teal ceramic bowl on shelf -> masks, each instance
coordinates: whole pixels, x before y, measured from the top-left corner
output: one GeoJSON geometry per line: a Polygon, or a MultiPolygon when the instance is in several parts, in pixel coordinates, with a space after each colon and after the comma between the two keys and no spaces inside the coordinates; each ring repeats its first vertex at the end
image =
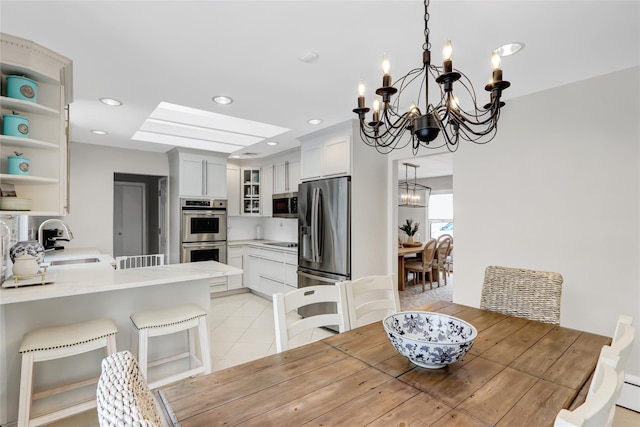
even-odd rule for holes
{"type": "Polygon", "coordinates": [[[36,103],[37,101],[37,91],[38,85],[35,81],[23,76],[9,75],[7,78],[7,97],[28,101],[36,103]]]}

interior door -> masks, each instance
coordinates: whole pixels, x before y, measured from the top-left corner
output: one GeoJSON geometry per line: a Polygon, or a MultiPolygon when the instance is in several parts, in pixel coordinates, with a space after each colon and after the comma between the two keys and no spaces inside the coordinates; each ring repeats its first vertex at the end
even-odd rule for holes
{"type": "Polygon", "coordinates": [[[146,253],[146,205],[145,201],[146,187],[145,183],[131,182],[114,182],[114,213],[113,236],[113,257],[125,255],[140,255],[146,253]]]}

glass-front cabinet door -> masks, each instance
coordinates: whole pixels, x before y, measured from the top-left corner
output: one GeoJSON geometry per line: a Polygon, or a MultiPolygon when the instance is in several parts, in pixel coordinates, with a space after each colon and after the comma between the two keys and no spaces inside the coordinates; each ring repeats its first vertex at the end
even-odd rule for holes
{"type": "Polygon", "coordinates": [[[261,169],[252,169],[248,168],[246,169],[242,169],[242,215],[252,215],[259,216],[261,212],[260,199],[261,169]]]}

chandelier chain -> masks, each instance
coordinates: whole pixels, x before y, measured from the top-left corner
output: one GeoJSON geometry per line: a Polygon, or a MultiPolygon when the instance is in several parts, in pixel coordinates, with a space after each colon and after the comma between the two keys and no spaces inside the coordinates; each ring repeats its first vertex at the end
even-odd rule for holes
{"type": "Polygon", "coordinates": [[[429,0],[425,0],[424,2],[425,8],[424,20],[425,24],[424,34],[425,38],[425,42],[423,45],[423,50],[425,51],[429,51],[431,50],[431,46],[429,38],[430,31],[429,30],[428,23],[430,16],[428,12],[428,6],[430,2],[429,0]]]}

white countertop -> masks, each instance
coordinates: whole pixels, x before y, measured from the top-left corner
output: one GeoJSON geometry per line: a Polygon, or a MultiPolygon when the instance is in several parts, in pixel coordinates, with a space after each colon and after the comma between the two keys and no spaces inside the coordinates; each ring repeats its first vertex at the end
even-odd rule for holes
{"type": "Polygon", "coordinates": [[[141,287],[183,282],[232,275],[241,274],[243,270],[213,261],[199,262],[130,269],[115,270],[110,262],[100,262],[49,267],[49,271],[56,271],[56,280],[53,284],[26,286],[15,288],[0,288],[0,305],[77,295],[104,292],[141,287]]]}
{"type": "Polygon", "coordinates": [[[268,240],[263,240],[248,239],[244,240],[238,240],[228,241],[227,244],[229,246],[234,246],[249,245],[254,246],[276,250],[279,250],[298,254],[298,247],[286,247],[269,245],[268,243],[278,242],[280,241],[268,240]]]}

